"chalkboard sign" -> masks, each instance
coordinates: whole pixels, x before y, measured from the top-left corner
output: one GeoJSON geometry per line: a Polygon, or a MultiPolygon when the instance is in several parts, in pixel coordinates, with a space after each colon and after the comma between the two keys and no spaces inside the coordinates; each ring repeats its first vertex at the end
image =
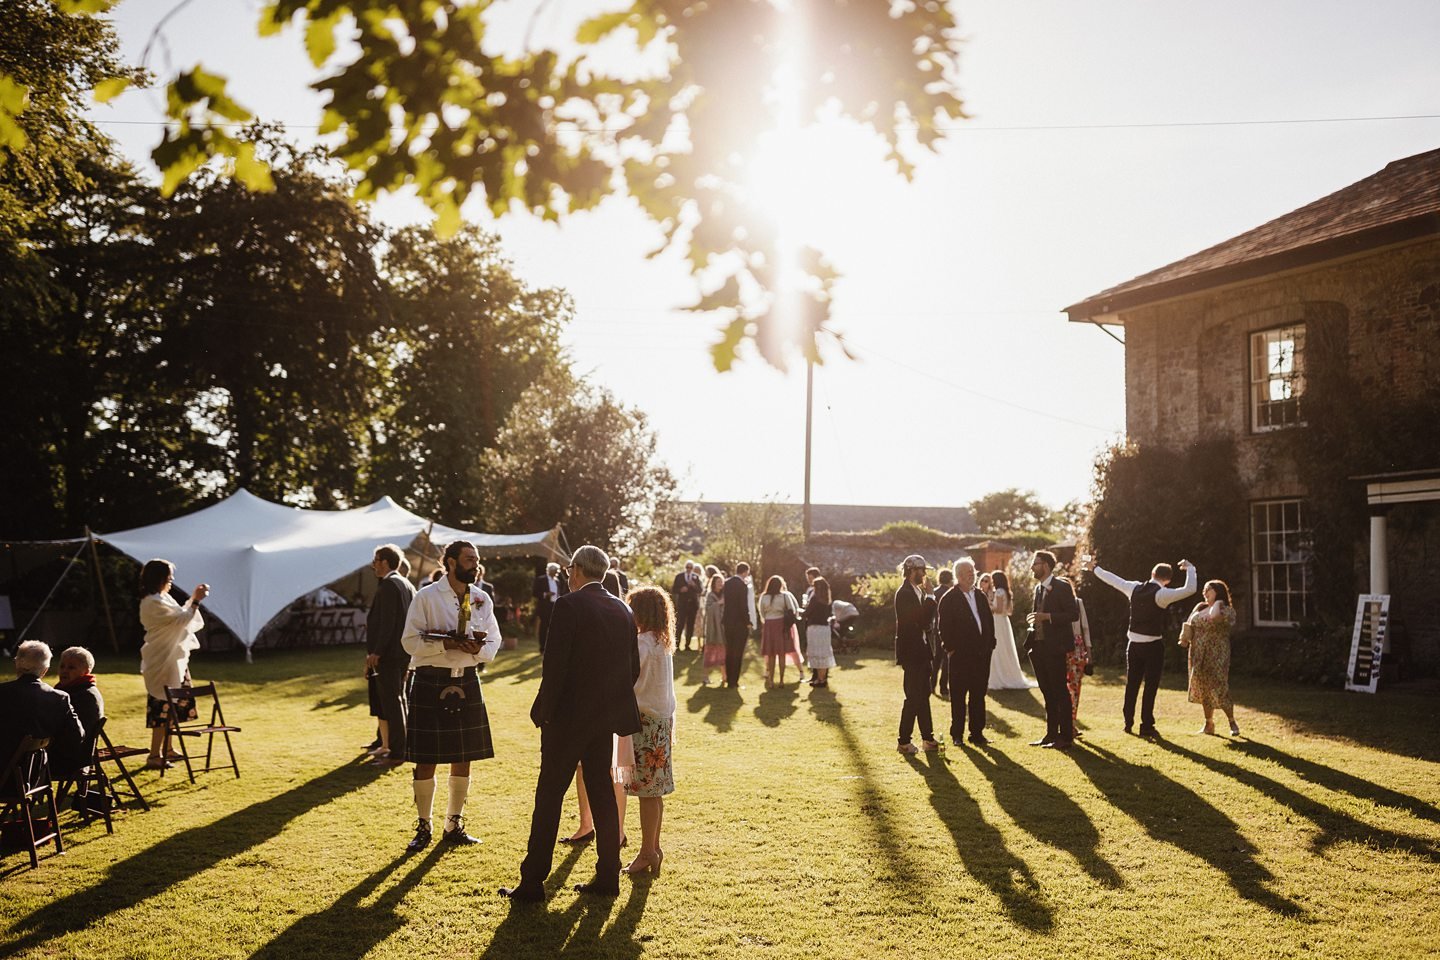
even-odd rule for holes
{"type": "Polygon", "coordinates": [[[1383,655],[1388,635],[1388,610],[1391,599],[1389,595],[1362,595],[1358,598],[1346,686],[1347,690],[1375,693],[1381,670],[1383,655]]]}

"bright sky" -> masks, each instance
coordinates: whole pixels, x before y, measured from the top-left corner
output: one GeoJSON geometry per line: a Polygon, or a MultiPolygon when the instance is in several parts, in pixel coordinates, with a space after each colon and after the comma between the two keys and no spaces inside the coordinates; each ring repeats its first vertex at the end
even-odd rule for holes
{"type": "MultiPolygon", "coordinates": [[[[816,502],[951,506],[1012,485],[1030,489],[1054,505],[1087,493],[1095,452],[1124,431],[1123,350],[1094,326],[1067,324],[1061,307],[1225,239],[1380,170],[1387,162],[1440,146],[1440,119],[1257,123],[1440,114],[1440,5],[1430,0],[1391,0],[1370,6],[1336,0],[1221,0],[1209,4],[985,0],[955,5],[966,42],[959,75],[971,115],[909,185],[886,171],[879,142],[848,128],[820,129],[805,145],[814,164],[788,204],[799,236],[818,240],[843,274],[833,317],[862,359],[834,358],[817,370],[812,498],[816,502]]],[[[648,414],[667,462],[685,477],[688,494],[713,500],[802,499],[805,372],[782,374],[753,359],[727,374],[714,373],[707,353],[718,323],[675,309],[695,299],[691,281],[678,258],[644,259],[659,235],[629,203],[614,202],[555,227],[522,215],[493,224],[522,275],[534,284],[566,287],[575,297],[579,316],[565,339],[578,368],[648,414]]],[[[184,7],[164,28],[174,67],[200,63],[231,78],[231,90],[262,118],[285,121],[299,139],[318,121],[318,99],[305,88],[314,75],[296,32],[257,39],[258,0],[209,0],[184,7]]],[[[159,137],[159,92],[136,91],[94,111],[131,157],[144,162],[159,137]]],[[[125,0],[115,15],[126,54],[134,60],[174,0],[125,0]]],[[[544,6],[534,28],[539,39],[565,33],[594,2],[572,0],[544,6]]],[[[397,224],[424,216],[412,201],[382,202],[381,217],[397,224]]],[[[157,45],[149,64],[163,74],[167,53],[157,45]]],[[[507,4],[528,21],[533,2],[507,4]]]]}

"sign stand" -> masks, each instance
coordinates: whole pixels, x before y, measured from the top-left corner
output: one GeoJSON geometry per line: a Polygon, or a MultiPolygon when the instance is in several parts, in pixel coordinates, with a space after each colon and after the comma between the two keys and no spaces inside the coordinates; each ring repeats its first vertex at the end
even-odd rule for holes
{"type": "Polygon", "coordinates": [[[1358,597],[1351,651],[1345,689],[1353,691],[1375,693],[1381,670],[1383,656],[1388,636],[1388,615],[1391,598],[1389,594],[1365,594],[1358,597]]]}

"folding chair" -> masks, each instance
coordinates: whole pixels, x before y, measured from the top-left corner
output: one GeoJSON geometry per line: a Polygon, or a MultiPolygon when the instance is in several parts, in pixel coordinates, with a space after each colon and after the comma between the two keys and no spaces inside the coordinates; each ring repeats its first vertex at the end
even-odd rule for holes
{"type": "MultiPolygon", "coordinates": [[[[240,776],[230,737],[231,732],[240,732],[241,728],[225,724],[215,685],[211,682],[200,686],[178,687],[166,687],[170,729],[179,744],[191,783],[195,782],[194,771],[185,738],[207,736],[204,773],[212,769],[213,740],[216,734],[223,735],[230,759],[228,766],[234,770],[236,778],[240,776]],[[199,723],[184,718],[192,705],[198,705],[198,698],[208,695],[212,701],[212,711],[209,723],[204,725],[186,725],[199,723]]],[[[224,769],[226,765],[222,765],[213,769],[224,769]]]]}
{"type": "Polygon", "coordinates": [[[46,748],[50,739],[25,736],[21,741],[0,778],[0,820],[9,825],[14,824],[13,834],[26,839],[32,869],[39,867],[38,848],[53,840],[58,855],[63,852],[55,795],[52,785],[46,748]],[[39,822],[44,835],[36,835],[36,807],[41,815],[39,822]]]}
{"type": "Polygon", "coordinates": [[[337,630],[337,611],[327,608],[316,612],[314,623],[314,642],[318,645],[327,645],[335,642],[335,637],[337,630]]]}
{"type": "MultiPolygon", "coordinates": [[[[148,748],[113,744],[105,730],[105,718],[102,718],[96,744],[96,761],[101,764],[109,762],[115,764],[126,784],[131,796],[145,812],[149,810],[148,804],[140,793],[132,775],[123,763],[123,759],[148,755],[148,748]]],[[[124,802],[118,792],[114,779],[107,776],[106,780],[111,795],[117,806],[124,802]]]]}
{"type": "Polygon", "coordinates": [[[365,639],[361,634],[356,617],[356,611],[347,608],[337,611],[336,620],[336,643],[361,642],[365,639]]]}

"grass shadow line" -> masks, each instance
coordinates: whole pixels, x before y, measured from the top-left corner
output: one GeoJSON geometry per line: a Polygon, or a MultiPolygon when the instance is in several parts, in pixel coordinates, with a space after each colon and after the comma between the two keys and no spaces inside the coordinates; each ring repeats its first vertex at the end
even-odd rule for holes
{"type": "Polygon", "coordinates": [[[1317,855],[1337,843],[1348,841],[1373,846],[1380,849],[1397,849],[1440,864],[1440,851],[1434,843],[1405,834],[1369,825],[1259,773],[1230,762],[1198,753],[1171,741],[1161,741],[1166,750],[1251,788],[1313,823],[1321,831],[1312,841],[1312,849],[1317,855]]]}
{"type": "Polygon", "coordinates": [[[1126,884],[1116,868],[1099,854],[1099,832],[1083,808],[1061,789],[1041,778],[1003,753],[992,748],[983,747],[976,750],[965,749],[979,771],[992,783],[997,801],[1015,823],[1043,843],[1069,854],[1088,875],[1107,888],[1120,889],[1126,884]]]}
{"type": "Polygon", "coordinates": [[[369,906],[361,903],[410,857],[403,853],[341,895],[323,910],[305,916],[278,934],[251,955],[251,960],[288,960],[312,957],[328,960],[358,960],[405,925],[406,920],[395,911],[410,890],[414,888],[444,852],[444,848],[437,844],[400,879],[369,906]]]}
{"type": "Polygon", "coordinates": [[[1407,812],[1419,819],[1440,824],[1440,807],[1325,765],[1299,757],[1268,744],[1247,739],[1230,741],[1230,747],[1255,758],[1277,764],[1306,780],[1320,785],[1335,792],[1346,793],[1354,797],[1407,812]]]}
{"type": "Polygon", "coordinates": [[[776,728],[785,720],[796,713],[798,705],[798,691],[792,687],[786,686],[763,691],[758,698],[754,712],[755,716],[767,727],[776,728]]]}
{"type": "Polygon", "coordinates": [[[686,701],[686,710],[692,714],[704,712],[702,720],[723,734],[731,730],[743,700],[739,691],[722,685],[698,686],[686,701]]]}
{"type": "Polygon", "coordinates": [[[84,930],[117,912],[128,909],[278,835],[289,822],[329,802],[374,782],[370,771],[356,764],[348,763],[285,792],[243,808],[213,822],[175,834],[112,866],[98,883],[48,903],[30,915],[18,919],[10,930],[21,935],[6,946],[12,956],[35,948],[54,938],[84,930]]]}
{"type": "Polygon", "coordinates": [[[1277,914],[1294,917],[1306,916],[1303,906],[1268,888],[1275,876],[1257,860],[1257,849],[1242,835],[1237,824],[1199,794],[1178,783],[1151,766],[1132,763],[1088,741],[1067,753],[1110,803],[1140,824],[1153,839],[1176,847],[1201,860],[1223,875],[1240,896],[1277,914]]]}

